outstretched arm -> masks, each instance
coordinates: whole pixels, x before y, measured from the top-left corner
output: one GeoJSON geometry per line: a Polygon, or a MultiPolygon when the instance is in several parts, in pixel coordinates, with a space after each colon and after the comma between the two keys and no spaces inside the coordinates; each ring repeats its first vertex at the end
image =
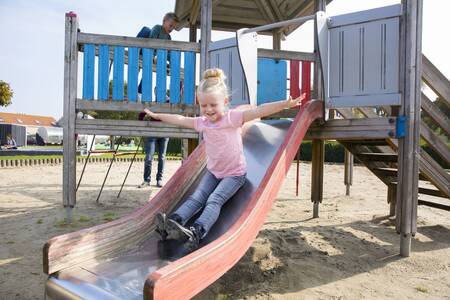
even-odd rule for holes
{"type": "Polygon", "coordinates": [[[148,109],[144,109],[144,112],[149,116],[154,119],[160,120],[160,121],[171,124],[180,126],[194,129],[194,118],[190,117],[186,117],[181,115],[175,114],[155,113],[151,111],[148,109]]]}
{"type": "Polygon", "coordinates": [[[251,120],[259,118],[273,114],[284,109],[292,107],[301,103],[301,102],[305,97],[305,93],[304,93],[295,99],[289,98],[290,99],[280,101],[263,104],[252,109],[245,110],[243,114],[244,122],[251,121],[251,120]]]}

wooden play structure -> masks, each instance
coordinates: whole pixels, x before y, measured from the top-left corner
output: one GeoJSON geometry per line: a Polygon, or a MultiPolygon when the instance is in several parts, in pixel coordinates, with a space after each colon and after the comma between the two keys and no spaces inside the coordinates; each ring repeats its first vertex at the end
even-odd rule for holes
{"type": "Polygon", "coordinates": [[[243,1],[192,0],[176,2],[175,11],[180,18],[180,27],[190,27],[190,42],[183,42],[103,35],[79,32],[76,13],[66,13],[66,41],[65,56],[63,205],[69,209],[76,205],[76,177],[75,134],[93,134],[131,136],[166,136],[184,139],[191,155],[163,188],[147,205],[127,216],[109,223],[51,239],[44,247],[44,271],[50,275],[45,289],[48,299],[85,297],[149,299],[180,299],[192,297],[220,277],[242,257],[259,231],[302,141],[307,138],[313,141],[311,197],[314,217],[318,217],[323,194],[324,140],[337,140],[347,149],[344,180],[349,194],[352,180],[352,166],[354,156],[386,184],[390,214],[396,218],[396,228],[400,235],[400,255],[410,256],[411,238],[416,232],[417,208],[419,203],[449,210],[449,175],[446,169],[419,147],[421,137],[449,166],[450,150],[421,119],[420,110],[425,111],[448,136],[450,130],[446,117],[421,91],[422,80],[448,104],[450,97],[450,83],[421,53],[422,0],[404,0],[401,4],[337,16],[327,16],[323,0],[283,1],[243,1]],[[158,112],[176,113],[193,116],[199,113],[195,103],[195,83],[202,71],[213,66],[223,67],[234,92],[231,105],[249,104],[253,105],[285,98],[288,93],[294,97],[305,91],[309,95],[300,108],[287,110],[272,116],[271,120],[247,125],[244,131],[244,145],[256,163],[249,163],[249,187],[242,189],[225,209],[224,215],[200,249],[187,255],[176,253],[167,259],[157,253],[158,240],[153,231],[153,218],[158,211],[169,211],[179,204],[185,193],[194,188],[205,166],[204,144],[194,147],[199,138],[195,131],[150,121],[76,119],[78,110],[141,111],[147,107],[158,112]],[[281,38],[311,19],[314,23],[314,53],[281,50],[281,38]],[[212,29],[237,31],[236,38],[211,43],[212,29]],[[255,42],[258,33],[273,35],[273,49],[257,49],[255,42]],[[82,80],[82,97],[78,97],[78,54],[83,53],[82,80]],[[131,295],[127,286],[132,282],[142,282],[142,289],[131,295]],[[422,193],[440,198],[434,202],[417,199],[422,193]],[[142,77],[142,97],[138,97],[137,86],[142,77]],[[109,94],[110,68],[112,63],[112,95],[109,94]],[[197,42],[196,30],[201,27],[201,42],[197,42]],[[124,95],[125,73],[128,91],[124,95]],[[195,68],[199,58],[200,70],[195,68]],[[171,99],[166,100],[167,89],[171,99]]]}

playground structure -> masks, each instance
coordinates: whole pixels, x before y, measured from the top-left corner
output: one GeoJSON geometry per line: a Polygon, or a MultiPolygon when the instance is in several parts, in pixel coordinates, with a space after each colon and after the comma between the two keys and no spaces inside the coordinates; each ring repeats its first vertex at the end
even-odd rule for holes
{"type": "MultiPolygon", "coordinates": [[[[245,188],[232,199],[212,233],[199,250],[185,256],[175,254],[168,259],[157,256],[157,236],[152,233],[155,212],[172,210],[195,185],[205,165],[203,144],[199,145],[161,191],[144,207],[126,217],[109,223],[51,239],[44,248],[44,271],[50,275],[46,288],[48,297],[101,294],[103,298],[124,297],[125,286],[141,279],[143,289],[132,295],[138,298],[186,298],[196,294],[226,272],[246,251],[262,225],[303,138],[313,140],[311,199],[314,205],[313,216],[318,218],[323,186],[324,140],[336,139],[347,148],[345,182],[349,190],[351,182],[351,167],[353,154],[387,185],[387,194],[391,215],[395,215],[400,236],[400,254],[407,257],[410,253],[411,237],[416,231],[418,192],[449,199],[449,176],[446,170],[419,148],[419,133],[449,163],[449,150],[420,119],[420,98],[424,110],[449,134],[448,123],[436,107],[420,93],[421,78],[447,102],[450,97],[449,81],[421,54],[421,1],[406,0],[399,5],[333,17],[325,16],[325,1],[303,1],[292,20],[239,31],[236,40],[210,44],[210,33],[214,23],[212,9],[220,10],[220,1],[192,1],[191,13],[181,14],[181,26],[190,17],[190,43],[102,35],[77,32],[78,27],[76,15],[66,14],[66,39],[63,204],[70,209],[76,204],[75,147],[73,142],[75,133],[142,136],[167,136],[195,140],[199,138],[195,131],[149,121],[89,120],[76,119],[76,110],[142,111],[146,106],[156,111],[194,115],[199,111],[194,102],[195,77],[208,67],[221,64],[221,60],[213,57],[240,55],[241,77],[246,79],[240,95],[249,103],[261,103],[270,98],[266,93],[274,90],[286,97],[286,85],[274,85],[272,81],[287,81],[284,76],[260,77],[260,68],[271,68],[274,74],[284,74],[284,65],[267,59],[290,63],[290,94],[294,97],[305,91],[311,93],[312,100],[304,103],[300,109],[287,110],[273,117],[296,117],[293,121],[269,121],[247,125],[243,141],[251,156],[246,159],[261,158],[260,162],[249,165],[249,188],[245,188]],[[280,50],[280,34],[308,20],[315,20],[315,53],[306,53],[280,50]],[[243,51],[238,48],[248,49],[254,32],[274,33],[274,50],[243,51]],[[83,51],[83,97],[77,99],[77,59],[79,50],[83,51]],[[201,12],[201,43],[195,42],[196,12],[201,12]],[[108,92],[110,59],[113,61],[113,90],[110,102],[108,92]],[[142,101],[137,100],[137,86],[140,67],[142,71],[143,88],[142,101]],[[123,94],[124,64],[128,65],[128,95],[123,94]],[[152,102],[152,71],[156,69],[156,102],[152,102]],[[95,56],[98,60],[97,97],[94,101],[95,71],[95,56]],[[170,103],[166,103],[166,76],[170,76],[170,103]],[[427,180],[437,188],[419,186],[419,177],[427,180]],[[328,110],[336,111],[346,119],[332,119],[328,110]],[[382,118],[368,107],[379,107],[385,112],[382,118]],[[151,59],[156,48],[158,58],[154,69],[151,59]],[[196,54],[200,54],[200,70],[195,69],[196,54]],[[170,68],[166,64],[166,55],[170,55],[170,68]],[[248,141],[256,142],[266,147],[257,147],[248,141]],[[184,70],[181,69],[181,53],[184,59],[184,70]],[[356,109],[365,116],[357,118],[356,109]],[[312,91],[310,84],[312,68],[313,72],[312,91]],[[300,83],[300,60],[302,68],[300,83]],[[139,48],[143,49],[140,59],[139,48]]],[[[188,5],[189,1],[177,1],[176,9],[188,5]]],[[[445,208],[449,206],[439,203],[422,203],[445,208]]],[[[232,69],[225,72],[234,76],[240,73],[232,69]]]]}

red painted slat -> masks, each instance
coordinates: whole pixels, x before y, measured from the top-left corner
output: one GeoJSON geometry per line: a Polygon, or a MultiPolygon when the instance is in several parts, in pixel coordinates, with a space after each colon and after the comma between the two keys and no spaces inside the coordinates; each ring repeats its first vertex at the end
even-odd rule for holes
{"type": "Polygon", "coordinates": [[[302,80],[301,89],[302,93],[306,93],[306,96],[302,103],[304,103],[308,102],[311,98],[311,62],[309,61],[302,61],[302,80]]]}
{"type": "Polygon", "coordinates": [[[299,61],[294,60],[290,60],[290,96],[293,98],[300,96],[299,77],[299,61]]]}

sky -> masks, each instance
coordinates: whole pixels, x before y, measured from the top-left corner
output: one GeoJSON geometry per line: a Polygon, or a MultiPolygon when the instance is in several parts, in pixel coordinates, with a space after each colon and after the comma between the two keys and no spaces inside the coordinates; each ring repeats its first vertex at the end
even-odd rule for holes
{"type": "MultiPolygon", "coordinates": [[[[135,36],[142,26],[151,26],[161,23],[165,13],[175,9],[175,0],[156,1],[152,0],[42,0],[38,1],[28,0],[0,0],[0,79],[9,83],[14,91],[12,104],[6,108],[0,107],[1,112],[21,113],[54,117],[58,119],[62,116],[63,108],[64,37],[65,12],[72,11],[77,13],[81,32],[129,36],[135,36]]],[[[450,40],[448,36],[449,25],[446,14],[450,11],[450,1],[438,0],[424,0],[423,31],[422,51],[444,74],[448,78],[450,78],[450,40]]],[[[400,3],[399,0],[335,0],[327,6],[327,14],[334,15],[400,3]]],[[[312,21],[290,35],[282,43],[282,50],[312,51],[312,21]]],[[[187,28],[171,34],[173,40],[188,41],[189,33],[187,28]]],[[[258,48],[271,48],[272,42],[270,37],[259,37],[258,48]]],[[[213,41],[231,37],[233,33],[213,32],[212,37],[213,41]]]]}

